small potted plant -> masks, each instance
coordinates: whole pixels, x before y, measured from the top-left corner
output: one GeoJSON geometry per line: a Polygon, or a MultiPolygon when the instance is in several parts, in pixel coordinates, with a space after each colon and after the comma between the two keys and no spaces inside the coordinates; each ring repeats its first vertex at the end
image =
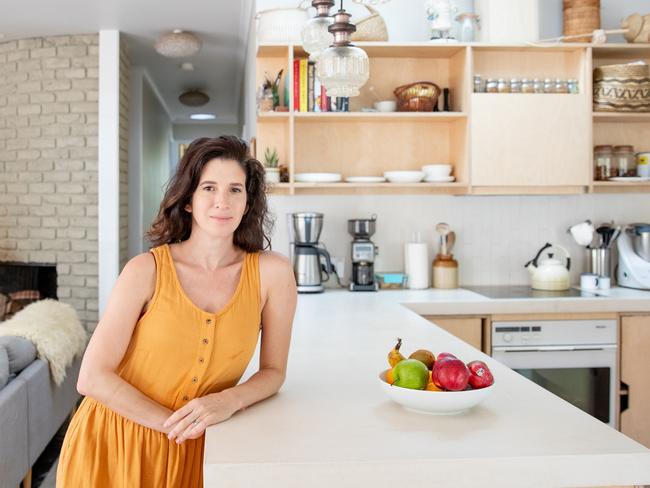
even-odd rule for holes
{"type": "Polygon", "coordinates": [[[277,151],[274,147],[272,151],[271,149],[267,147],[265,151],[264,157],[265,169],[265,178],[268,183],[280,183],[280,171],[278,167],[279,159],[277,151]]]}

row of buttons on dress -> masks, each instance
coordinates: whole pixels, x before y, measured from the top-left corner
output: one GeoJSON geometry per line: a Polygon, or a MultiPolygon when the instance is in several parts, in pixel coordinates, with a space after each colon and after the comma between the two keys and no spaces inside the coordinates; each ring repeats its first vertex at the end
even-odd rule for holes
{"type": "MultiPolygon", "coordinates": [[[[208,338],[203,338],[201,342],[205,345],[209,344],[209,342],[208,338]]],[[[199,363],[202,364],[206,361],[204,357],[199,357],[198,360],[199,363]]],[[[211,325],[213,322],[213,320],[209,318],[205,320],[207,325],[211,325]]],[[[191,380],[195,385],[198,381],[198,377],[194,376],[191,380]]],[[[182,401],[189,401],[189,397],[188,395],[184,395],[182,399],[184,400],[182,401]]]]}

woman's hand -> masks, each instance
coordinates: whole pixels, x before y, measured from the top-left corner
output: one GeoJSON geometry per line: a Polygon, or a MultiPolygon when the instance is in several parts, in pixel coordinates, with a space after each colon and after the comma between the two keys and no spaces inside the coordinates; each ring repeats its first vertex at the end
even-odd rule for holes
{"type": "Polygon", "coordinates": [[[217,424],[230,418],[237,410],[236,402],[233,394],[227,391],[223,391],[192,400],[186,405],[174,412],[164,423],[164,427],[168,429],[168,437],[171,441],[175,439],[177,444],[181,444],[188,439],[194,439],[198,438],[204,434],[206,428],[210,425],[217,424]]]}

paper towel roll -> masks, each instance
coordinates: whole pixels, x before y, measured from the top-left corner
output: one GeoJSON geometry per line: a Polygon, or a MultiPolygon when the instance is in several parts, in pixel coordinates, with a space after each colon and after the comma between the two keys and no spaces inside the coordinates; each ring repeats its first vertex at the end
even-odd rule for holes
{"type": "Polygon", "coordinates": [[[426,242],[413,242],[405,244],[404,253],[405,272],[408,276],[408,289],[425,289],[430,286],[429,271],[429,266],[428,248],[426,242]]]}

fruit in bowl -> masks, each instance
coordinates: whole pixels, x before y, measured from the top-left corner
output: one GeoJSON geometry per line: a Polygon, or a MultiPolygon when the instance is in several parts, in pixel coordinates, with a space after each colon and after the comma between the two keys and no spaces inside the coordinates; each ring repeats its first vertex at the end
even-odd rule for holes
{"type": "Polygon", "coordinates": [[[428,350],[420,349],[406,359],[399,350],[403,341],[399,339],[388,355],[389,364],[393,367],[380,373],[379,378],[383,389],[391,399],[409,410],[434,414],[453,414],[462,412],[482,402],[494,390],[494,378],[488,366],[482,361],[475,360],[466,364],[454,355],[447,352],[441,352],[436,356],[428,350]]]}

